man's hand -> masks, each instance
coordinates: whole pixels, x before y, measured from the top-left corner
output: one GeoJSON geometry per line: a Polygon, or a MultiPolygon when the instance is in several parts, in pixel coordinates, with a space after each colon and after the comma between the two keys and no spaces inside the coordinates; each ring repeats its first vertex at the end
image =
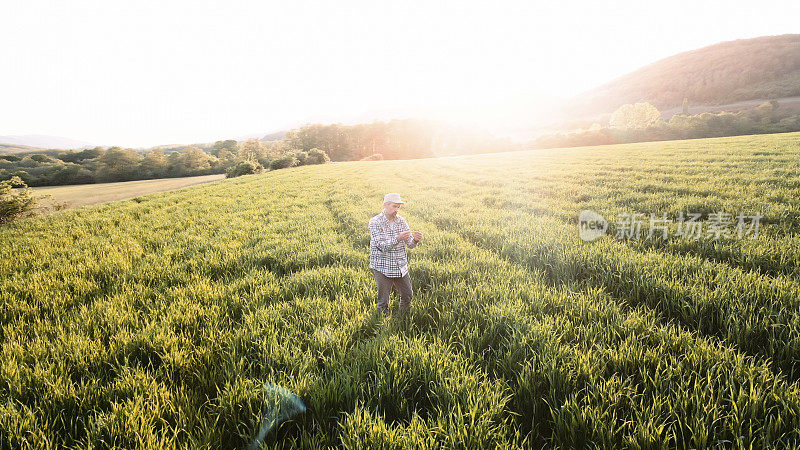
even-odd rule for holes
{"type": "Polygon", "coordinates": [[[418,242],[422,240],[423,236],[421,232],[416,231],[411,234],[413,234],[413,238],[415,242],[418,242]]]}
{"type": "Polygon", "coordinates": [[[411,231],[409,230],[410,231],[405,231],[397,235],[397,238],[396,238],[398,242],[405,242],[411,235],[411,231]]]}

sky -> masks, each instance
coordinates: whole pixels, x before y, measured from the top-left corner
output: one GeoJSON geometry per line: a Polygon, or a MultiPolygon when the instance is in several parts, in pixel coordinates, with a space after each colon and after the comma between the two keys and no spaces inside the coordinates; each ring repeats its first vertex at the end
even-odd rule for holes
{"type": "Polygon", "coordinates": [[[800,2],[794,1],[569,1],[346,1],[152,1],[74,0],[70,1],[4,0],[0,6],[0,136],[35,134],[61,136],[97,144],[131,147],[204,142],[262,134],[307,123],[351,123],[409,117],[431,117],[497,127],[534,113],[540,102],[572,96],[667,56],[728,40],[799,32],[800,2]]]}

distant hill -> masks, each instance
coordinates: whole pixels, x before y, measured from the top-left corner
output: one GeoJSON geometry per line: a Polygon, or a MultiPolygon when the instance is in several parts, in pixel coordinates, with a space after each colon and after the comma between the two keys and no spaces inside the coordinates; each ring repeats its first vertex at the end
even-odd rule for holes
{"type": "Polygon", "coordinates": [[[87,142],[61,137],[42,135],[9,135],[5,136],[0,136],[0,144],[6,144],[18,147],[30,147],[54,149],[77,149],[90,148],[95,146],[94,144],[87,142]]]}
{"type": "Polygon", "coordinates": [[[258,139],[263,142],[267,142],[280,140],[284,138],[288,130],[284,130],[268,133],[256,133],[244,135],[237,136],[231,139],[235,140],[239,142],[243,142],[252,139],[258,139]]]}
{"type": "Polygon", "coordinates": [[[8,144],[0,143],[0,154],[15,154],[20,153],[35,152],[43,149],[40,148],[22,145],[8,144]]]}
{"type": "Polygon", "coordinates": [[[574,118],[611,112],[625,103],[648,102],[662,110],[681,106],[685,97],[691,105],[718,105],[756,99],[769,99],[800,96],[800,33],[791,35],[769,36],[724,42],[699,49],[678,54],[658,61],[577,96],[568,102],[568,115],[574,118]]]}
{"type": "Polygon", "coordinates": [[[274,132],[266,135],[259,140],[267,142],[272,141],[278,141],[284,139],[286,135],[287,131],[283,129],[283,131],[274,132]]]}

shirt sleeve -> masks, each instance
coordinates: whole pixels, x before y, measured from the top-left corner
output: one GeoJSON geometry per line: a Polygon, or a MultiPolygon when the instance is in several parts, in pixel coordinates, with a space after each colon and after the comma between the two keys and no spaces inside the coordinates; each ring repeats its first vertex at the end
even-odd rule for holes
{"type": "Polygon", "coordinates": [[[369,225],[371,240],[382,253],[387,251],[397,244],[396,238],[391,236],[387,233],[382,232],[378,223],[371,221],[369,225]]]}
{"type": "MultiPolygon", "coordinates": [[[[407,248],[414,248],[417,244],[418,243],[414,241],[413,236],[412,234],[406,241],[405,243],[407,248]]],[[[403,218],[403,231],[410,231],[410,228],[406,221],[403,218]]]]}

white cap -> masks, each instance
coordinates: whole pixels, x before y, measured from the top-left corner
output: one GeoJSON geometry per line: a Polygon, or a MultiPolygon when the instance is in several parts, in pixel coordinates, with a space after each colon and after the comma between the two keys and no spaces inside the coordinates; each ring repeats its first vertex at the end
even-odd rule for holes
{"type": "Polygon", "coordinates": [[[399,194],[395,193],[389,193],[384,196],[384,203],[396,203],[401,204],[405,203],[401,198],[399,194]]]}

